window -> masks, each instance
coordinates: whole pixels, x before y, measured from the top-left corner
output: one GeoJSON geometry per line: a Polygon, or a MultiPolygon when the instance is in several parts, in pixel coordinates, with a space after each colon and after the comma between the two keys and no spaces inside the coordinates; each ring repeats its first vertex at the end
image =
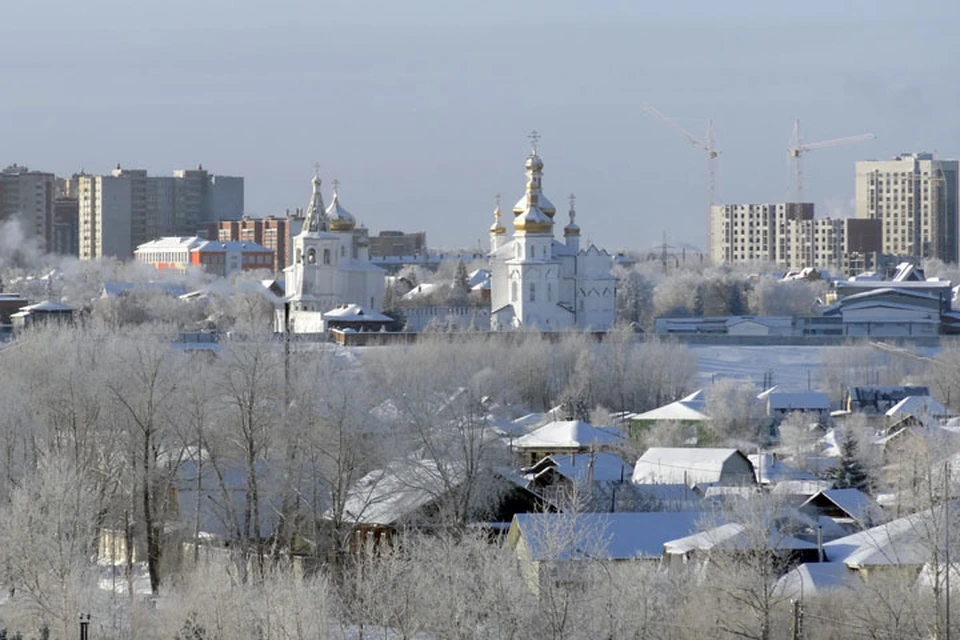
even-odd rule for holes
{"type": "Polygon", "coordinates": [[[330,263],[330,253],[329,249],[324,249],[323,252],[323,264],[325,265],[329,265],[330,263]]]}
{"type": "Polygon", "coordinates": [[[553,298],[552,293],[552,283],[548,283],[547,288],[547,300],[548,302],[552,302],[553,298]]]}
{"type": "Polygon", "coordinates": [[[316,260],[316,253],[315,249],[311,248],[308,250],[307,257],[307,262],[310,264],[315,264],[316,260]]]}
{"type": "Polygon", "coordinates": [[[536,296],[535,283],[530,283],[529,288],[529,302],[535,302],[536,300],[536,296]]]}
{"type": "Polygon", "coordinates": [[[343,257],[345,256],[345,247],[341,246],[340,249],[340,256],[343,257]]]}

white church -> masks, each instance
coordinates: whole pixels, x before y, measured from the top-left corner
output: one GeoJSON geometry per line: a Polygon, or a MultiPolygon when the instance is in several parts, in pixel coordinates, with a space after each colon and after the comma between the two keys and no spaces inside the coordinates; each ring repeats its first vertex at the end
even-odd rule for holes
{"type": "Polygon", "coordinates": [[[513,209],[513,236],[510,240],[502,223],[499,202],[494,212],[495,222],[490,228],[491,310],[491,330],[530,328],[546,331],[572,329],[608,330],[615,321],[615,278],[611,272],[613,261],[611,254],[592,245],[585,249],[580,248],[580,228],[575,222],[574,196],[570,198],[569,224],[564,227],[564,241],[560,242],[554,238],[554,218],[556,209],[543,193],[541,184],[543,165],[537,149],[539,135],[535,131],[531,136],[533,148],[525,163],[527,180],[525,193],[513,209]]]}
{"type": "MultiPolygon", "coordinates": [[[[358,305],[372,314],[379,312],[383,301],[385,270],[370,262],[368,242],[365,234],[356,232],[356,219],[340,204],[339,185],[335,180],[331,204],[324,208],[319,175],[312,178],[312,194],[300,232],[293,239],[293,264],[285,269],[285,278],[290,314],[291,332],[296,333],[319,333],[324,331],[323,314],[343,304],[358,305]]],[[[278,317],[278,325],[282,328],[282,317],[278,317]]]]}

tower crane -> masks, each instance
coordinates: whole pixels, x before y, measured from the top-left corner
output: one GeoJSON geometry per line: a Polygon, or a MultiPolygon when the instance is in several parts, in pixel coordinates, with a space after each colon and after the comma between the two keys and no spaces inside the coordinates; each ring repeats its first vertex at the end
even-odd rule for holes
{"type": "Polygon", "coordinates": [[[795,202],[802,202],[803,196],[803,188],[802,155],[807,151],[811,150],[858,143],[872,140],[876,137],[872,132],[811,143],[803,143],[800,132],[800,123],[799,119],[795,121],[792,138],[788,150],[788,155],[793,161],[793,193],[795,202]]]}
{"type": "Polygon", "coordinates": [[[712,124],[712,120],[708,120],[706,137],[702,140],[684,128],[675,121],[651,105],[645,103],[641,105],[643,110],[659,119],[694,145],[706,153],[707,165],[707,192],[708,204],[711,208],[716,199],[716,159],[720,153],[715,146],[712,124]]]}

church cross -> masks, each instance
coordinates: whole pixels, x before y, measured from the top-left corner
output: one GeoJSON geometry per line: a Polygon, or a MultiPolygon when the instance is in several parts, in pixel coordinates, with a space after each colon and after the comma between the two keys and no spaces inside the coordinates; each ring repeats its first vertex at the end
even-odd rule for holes
{"type": "Polygon", "coordinates": [[[537,153],[539,140],[541,139],[541,133],[535,129],[528,135],[528,139],[531,141],[533,153],[537,153]]]}

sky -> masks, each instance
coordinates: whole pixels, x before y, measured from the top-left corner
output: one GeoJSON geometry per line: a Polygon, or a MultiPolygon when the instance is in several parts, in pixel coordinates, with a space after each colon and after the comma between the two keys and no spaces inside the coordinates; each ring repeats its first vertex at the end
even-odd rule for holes
{"type": "Polygon", "coordinates": [[[497,192],[508,210],[523,194],[529,131],[540,130],[544,189],[565,225],[568,194],[577,193],[577,219],[586,240],[611,250],[645,250],[663,241],[706,248],[706,155],[641,107],[648,102],[700,137],[712,118],[719,158],[716,194],[721,202],[773,202],[786,200],[792,180],[787,152],[796,118],[807,143],[872,131],[875,141],[810,151],[804,158],[804,192],[822,217],[853,215],[854,162],[912,151],[934,151],[943,158],[960,157],[960,10],[951,0],[811,0],[793,3],[750,0],[676,2],[540,0],[439,1],[173,0],[147,2],[47,0],[9,3],[0,16],[0,164],[17,163],[67,176],[77,170],[107,174],[117,163],[161,175],[200,164],[213,173],[245,177],[247,214],[265,215],[308,204],[314,163],[319,165],[328,203],[331,180],[339,179],[341,203],[375,234],[383,229],[424,230],[432,247],[486,247],[497,192]]]}

